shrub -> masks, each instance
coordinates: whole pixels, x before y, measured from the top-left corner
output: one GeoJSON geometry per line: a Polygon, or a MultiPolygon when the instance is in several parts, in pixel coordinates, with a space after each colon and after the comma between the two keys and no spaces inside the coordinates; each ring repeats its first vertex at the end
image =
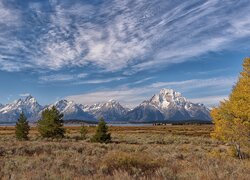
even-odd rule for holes
{"type": "Polygon", "coordinates": [[[103,118],[101,118],[98,124],[95,135],[92,137],[91,141],[94,142],[107,143],[111,142],[111,135],[112,134],[108,133],[108,127],[106,123],[103,118]]]}
{"type": "Polygon", "coordinates": [[[38,130],[42,137],[51,138],[63,138],[64,136],[65,130],[63,126],[63,114],[62,114],[57,110],[55,106],[54,106],[50,109],[46,109],[46,110],[42,112],[42,116],[41,120],[38,121],[38,130]]]}
{"type": "Polygon", "coordinates": [[[118,171],[123,171],[127,172],[131,175],[149,175],[154,172],[159,168],[164,166],[164,162],[162,159],[158,159],[150,156],[147,153],[143,152],[131,153],[121,152],[117,151],[119,152],[111,152],[107,154],[102,162],[102,166],[101,168],[104,173],[109,174],[113,174],[113,172],[118,171]]]}
{"type": "Polygon", "coordinates": [[[83,124],[80,128],[80,135],[81,139],[86,139],[87,132],[89,131],[87,129],[83,124]]]}
{"type": "Polygon", "coordinates": [[[15,130],[15,134],[17,139],[20,140],[28,140],[28,136],[30,128],[29,124],[28,123],[27,119],[24,113],[22,112],[19,116],[19,117],[16,123],[15,130]]]}

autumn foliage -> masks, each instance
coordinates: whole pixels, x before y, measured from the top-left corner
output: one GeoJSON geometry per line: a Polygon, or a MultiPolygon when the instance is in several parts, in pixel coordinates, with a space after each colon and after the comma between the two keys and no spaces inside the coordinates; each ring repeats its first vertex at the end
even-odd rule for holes
{"type": "Polygon", "coordinates": [[[234,146],[236,151],[239,158],[243,158],[241,149],[242,147],[246,148],[250,148],[250,58],[245,58],[243,65],[243,70],[240,75],[239,80],[233,88],[228,100],[224,100],[224,101],[220,103],[219,107],[215,108],[211,111],[211,115],[213,119],[215,126],[214,132],[212,133],[212,137],[223,141],[229,143],[234,146]]]}

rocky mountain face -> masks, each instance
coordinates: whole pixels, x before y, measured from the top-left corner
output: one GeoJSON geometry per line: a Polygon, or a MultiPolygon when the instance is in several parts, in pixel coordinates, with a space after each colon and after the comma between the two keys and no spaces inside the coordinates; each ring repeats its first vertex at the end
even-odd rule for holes
{"type": "Polygon", "coordinates": [[[12,103],[4,105],[0,105],[0,122],[15,122],[22,111],[26,114],[27,118],[31,121],[36,121],[40,119],[43,110],[55,106],[60,112],[64,114],[64,120],[82,120],[95,121],[102,117],[109,122],[143,122],[166,121],[185,121],[192,120],[209,121],[211,120],[210,113],[209,109],[202,104],[193,103],[189,101],[178,92],[171,89],[162,89],[159,94],[154,95],[152,98],[143,102],[132,110],[123,107],[119,102],[112,100],[105,103],[98,103],[93,105],[89,105],[77,104],[72,101],[65,100],[61,100],[54,103],[50,105],[42,106],[37,102],[35,98],[31,96],[27,96],[26,98],[17,100],[12,103]]]}
{"type": "Polygon", "coordinates": [[[132,110],[127,113],[124,119],[126,119],[130,121],[131,122],[140,122],[157,121],[162,121],[164,120],[164,116],[160,110],[156,107],[150,104],[146,101],[145,101],[139,105],[132,110]]]}
{"type": "Polygon", "coordinates": [[[128,113],[126,118],[130,120],[138,122],[153,121],[178,121],[197,120],[211,121],[210,113],[209,109],[202,104],[198,104],[190,102],[178,92],[171,89],[162,89],[159,94],[154,95],[149,101],[145,101],[128,113]]]}
{"type": "Polygon", "coordinates": [[[24,112],[28,119],[31,120],[35,120],[37,115],[43,108],[36,100],[35,98],[31,96],[27,96],[25,99],[21,99],[14,101],[14,102],[1,107],[0,112],[0,122],[9,122],[16,121],[18,117],[21,112],[24,112]]]}
{"type": "Polygon", "coordinates": [[[87,106],[83,107],[84,111],[89,112],[89,113],[94,115],[96,119],[98,119],[102,117],[107,121],[114,121],[119,122],[117,121],[122,121],[125,115],[127,114],[128,110],[128,109],[121,106],[119,102],[116,102],[115,100],[111,100],[105,103],[100,103],[89,106],[87,106]]]}
{"type": "Polygon", "coordinates": [[[88,113],[83,110],[81,105],[77,104],[72,101],[62,100],[61,100],[47,107],[50,108],[53,106],[55,106],[60,112],[64,114],[64,120],[89,120],[87,121],[95,120],[95,117],[91,114],[88,113]]]}

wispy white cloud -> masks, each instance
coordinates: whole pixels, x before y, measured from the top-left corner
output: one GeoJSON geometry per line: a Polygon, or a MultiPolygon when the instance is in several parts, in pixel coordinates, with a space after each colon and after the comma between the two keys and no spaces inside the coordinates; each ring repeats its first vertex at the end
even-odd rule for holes
{"type": "Polygon", "coordinates": [[[88,75],[87,73],[82,73],[76,74],[73,73],[69,74],[57,74],[43,75],[39,76],[40,83],[57,82],[66,82],[70,84],[71,85],[91,84],[98,84],[107,83],[111,82],[118,81],[125,79],[125,77],[118,77],[104,78],[106,77],[101,78],[97,78],[89,80],[88,75]]]}
{"type": "Polygon", "coordinates": [[[170,64],[183,62],[212,51],[215,52],[223,50],[231,46],[233,42],[241,38],[250,37],[250,22],[249,18],[250,12],[250,6],[247,0],[240,1],[236,3],[232,1],[223,2],[219,0],[213,0],[200,2],[195,0],[191,1],[174,2],[170,1],[151,1],[141,0],[135,1],[127,0],[122,2],[119,0],[107,1],[97,6],[95,6],[82,2],[74,3],[67,5],[62,2],[56,1],[50,1],[51,12],[43,11],[37,2],[30,5],[30,9],[34,14],[33,21],[25,22],[23,16],[28,15],[25,13],[17,14],[22,10],[11,9],[5,6],[0,1],[0,23],[15,29],[18,33],[11,34],[5,29],[0,28],[0,43],[9,46],[7,47],[1,45],[0,56],[1,69],[9,71],[20,71],[23,69],[44,69],[57,70],[66,67],[83,67],[89,65],[100,67],[107,71],[117,71],[131,66],[131,71],[125,73],[130,75],[136,72],[157,67],[164,67],[170,64]],[[35,28],[40,21],[39,25],[43,31],[37,35],[32,29],[28,32],[33,36],[31,40],[27,41],[14,35],[26,32],[24,31],[27,24],[34,24],[35,28]],[[16,24],[21,24],[20,28],[16,28],[16,24]],[[8,53],[3,53],[6,48],[8,53]]]}
{"type": "Polygon", "coordinates": [[[116,77],[112,78],[98,79],[88,80],[75,82],[74,84],[98,84],[111,82],[115,81],[119,81],[125,78],[123,77],[116,77]]]}
{"type": "Polygon", "coordinates": [[[148,77],[150,78],[145,78],[134,82],[131,84],[138,85],[136,84],[141,84],[142,83],[153,79],[155,77],[148,77]]]}
{"type": "Polygon", "coordinates": [[[67,81],[74,81],[79,80],[86,77],[88,75],[84,73],[79,73],[81,74],[56,74],[48,75],[40,76],[39,78],[40,82],[52,82],[67,81]]]}
{"type": "MultiPolygon", "coordinates": [[[[110,99],[114,99],[121,102],[129,107],[133,107],[137,105],[143,101],[149,99],[152,95],[157,93],[163,88],[170,88],[180,92],[184,94],[189,91],[193,91],[201,89],[199,88],[204,88],[209,89],[210,92],[219,90],[223,89],[229,89],[233,86],[235,82],[235,78],[224,78],[221,77],[217,78],[213,78],[201,80],[202,79],[194,79],[185,81],[167,82],[161,82],[155,83],[140,87],[129,87],[126,85],[112,89],[107,89],[99,91],[88,93],[77,95],[72,95],[65,98],[70,99],[80,103],[88,104],[92,104],[98,102],[104,102],[110,99]]],[[[199,103],[203,103],[209,106],[217,105],[221,101],[229,95],[222,95],[218,96],[218,95],[211,96],[203,95],[199,93],[195,93],[197,94],[193,98],[186,97],[190,100],[199,103]]]]}
{"type": "Polygon", "coordinates": [[[187,72],[187,74],[191,74],[206,75],[212,75],[223,72],[227,72],[231,70],[231,68],[222,68],[220,69],[216,69],[203,71],[193,72],[189,71],[191,72],[187,72]]]}
{"type": "Polygon", "coordinates": [[[29,93],[22,93],[20,94],[19,95],[19,96],[24,97],[26,97],[30,95],[29,93]]]}
{"type": "Polygon", "coordinates": [[[218,103],[227,99],[228,99],[228,96],[226,95],[222,95],[220,96],[208,96],[196,98],[190,98],[189,100],[192,102],[197,103],[201,103],[205,104],[210,107],[213,107],[218,105],[218,103]]]}
{"type": "Polygon", "coordinates": [[[137,103],[143,101],[145,97],[141,96],[136,96],[138,95],[137,90],[133,89],[117,89],[115,90],[106,90],[95,92],[78,95],[74,95],[66,97],[66,99],[69,99],[79,103],[87,104],[89,105],[94,104],[100,102],[105,102],[111,99],[112,99],[116,100],[120,102],[124,105],[128,107],[133,107],[139,104],[137,103]]]}
{"type": "Polygon", "coordinates": [[[19,11],[8,7],[5,5],[4,1],[0,1],[0,69],[6,71],[20,71],[23,67],[27,66],[26,63],[23,63],[17,60],[16,61],[16,56],[19,49],[19,47],[23,47],[23,43],[14,36],[9,34],[21,27],[21,15],[19,11]]]}
{"type": "MultiPolygon", "coordinates": [[[[127,66],[130,60],[146,53],[146,43],[143,43],[140,39],[145,38],[143,32],[135,31],[136,27],[138,24],[133,17],[133,14],[125,12],[121,14],[111,17],[111,14],[107,14],[106,19],[99,23],[95,23],[90,21],[86,23],[79,23],[81,22],[74,23],[71,16],[75,16],[76,19],[83,18],[87,15],[89,16],[88,11],[91,15],[96,10],[90,6],[86,7],[84,6],[76,11],[72,11],[73,8],[67,9],[63,8],[59,5],[55,5],[55,13],[50,16],[52,23],[50,27],[50,31],[41,39],[46,41],[43,44],[42,51],[44,55],[36,60],[36,63],[41,66],[46,66],[52,69],[58,69],[66,65],[77,66],[83,66],[90,63],[111,71],[119,70],[127,66]],[[68,36],[72,36],[69,41],[64,41],[68,36]],[[76,28],[75,31],[70,28],[73,24],[76,28]],[[82,10],[87,9],[87,12],[82,10]]],[[[118,11],[121,7],[114,3],[110,4],[106,3],[102,6],[104,13],[108,9],[113,8],[118,11]]],[[[105,16],[102,13],[98,16],[105,16]]]]}
{"type": "Polygon", "coordinates": [[[207,87],[218,87],[216,88],[230,87],[234,85],[237,79],[234,77],[218,77],[218,78],[200,79],[194,79],[182,81],[168,82],[160,82],[154,83],[149,87],[154,88],[171,87],[179,89],[185,89],[185,90],[201,88],[207,87]]]}
{"type": "Polygon", "coordinates": [[[5,26],[11,26],[15,25],[16,26],[20,24],[20,15],[18,10],[14,10],[9,8],[4,5],[3,1],[0,1],[0,24],[4,25],[5,26]]]}

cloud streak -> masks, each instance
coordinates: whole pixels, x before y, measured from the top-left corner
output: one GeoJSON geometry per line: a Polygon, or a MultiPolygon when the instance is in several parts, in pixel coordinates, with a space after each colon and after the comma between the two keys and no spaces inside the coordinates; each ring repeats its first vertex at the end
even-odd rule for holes
{"type": "MultiPolygon", "coordinates": [[[[220,78],[198,79],[193,79],[184,81],[168,82],[160,82],[147,85],[139,87],[128,87],[128,84],[112,89],[107,89],[95,92],[88,93],[77,95],[69,96],[65,98],[68,99],[73,100],[80,103],[89,104],[93,104],[99,102],[104,102],[113,99],[117,100],[121,102],[129,107],[134,107],[139,104],[143,101],[149,99],[154,93],[159,93],[160,89],[165,88],[171,88],[183,93],[187,93],[191,91],[196,91],[202,89],[209,89],[209,92],[215,91],[215,92],[226,89],[231,89],[237,79],[229,77],[228,78],[218,77],[220,78]]],[[[195,97],[186,97],[190,100],[199,103],[203,103],[209,106],[213,106],[218,104],[222,100],[228,96],[226,94],[213,96],[209,95],[203,95],[199,93],[196,93],[195,97]]]]}
{"type": "Polygon", "coordinates": [[[222,77],[218,77],[218,78],[200,79],[195,79],[182,81],[170,82],[160,82],[154,83],[149,87],[153,88],[172,87],[180,89],[190,90],[195,89],[207,87],[207,88],[212,87],[222,88],[227,87],[231,87],[236,82],[236,78],[232,77],[226,77],[228,78],[222,77]]]}
{"type": "Polygon", "coordinates": [[[127,0],[122,2],[117,0],[106,1],[98,5],[78,1],[74,3],[69,4],[57,1],[50,1],[46,2],[50,8],[50,12],[38,3],[30,5],[28,10],[20,9],[15,9],[0,3],[0,19],[1,27],[8,27],[8,29],[4,28],[0,28],[0,59],[1,69],[7,71],[21,71],[24,69],[34,69],[59,70],[65,67],[82,67],[91,66],[101,68],[106,71],[113,72],[122,70],[126,68],[130,67],[134,73],[157,67],[163,67],[175,63],[180,63],[209,52],[215,52],[220,51],[229,47],[231,43],[242,38],[250,36],[250,22],[249,18],[250,12],[250,6],[247,0],[243,0],[239,2],[214,0],[200,2],[196,0],[175,2],[169,1],[149,1],[143,0],[133,1],[127,0]],[[18,35],[28,34],[26,38],[18,35]],[[13,28],[11,32],[8,31],[13,28]]]}
{"type": "Polygon", "coordinates": [[[224,95],[220,95],[222,96],[208,96],[197,98],[190,98],[189,100],[195,103],[202,103],[208,105],[210,107],[214,107],[218,105],[218,103],[227,99],[228,99],[228,96],[224,95]]]}
{"type": "Polygon", "coordinates": [[[24,97],[30,96],[30,94],[28,93],[21,93],[23,94],[19,94],[19,96],[24,97]]]}
{"type": "Polygon", "coordinates": [[[81,81],[76,82],[73,84],[79,84],[77,85],[82,84],[97,84],[106,83],[110,82],[119,81],[125,78],[123,77],[117,77],[113,78],[100,79],[96,79],[81,81]]]}
{"type": "Polygon", "coordinates": [[[56,74],[48,75],[40,76],[39,79],[41,83],[48,82],[58,82],[63,81],[61,82],[70,81],[75,81],[80,80],[86,77],[88,75],[84,73],[80,73],[82,74],[56,74]]]}

